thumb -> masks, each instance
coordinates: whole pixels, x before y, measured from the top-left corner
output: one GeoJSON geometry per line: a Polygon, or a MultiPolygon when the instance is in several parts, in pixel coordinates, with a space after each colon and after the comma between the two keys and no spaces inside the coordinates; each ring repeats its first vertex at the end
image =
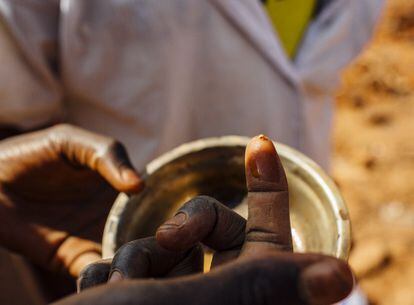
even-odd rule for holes
{"type": "Polygon", "coordinates": [[[202,305],[223,304],[233,305],[250,304],[316,305],[331,304],[341,300],[351,291],[353,283],[352,275],[346,263],[330,258],[319,256],[280,254],[269,254],[256,257],[247,257],[219,267],[206,274],[199,274],[169,279],[131,280],[89,289],[80,294],[70,296],[55,304],[66,305],[93,304],[108,305],[116,304],[121,305],[157,305],[161,304],[180,305],[198,304],[202,305]]]}
{"type": "Polygon", "coordinates": [[[280,160],[275,148],[271,140],[264,136],[260,135],[252,139],[247,146],[245,157],[245,165],[246,179],[248,191],[248,217],[246,229],[246,237],[243,249],[242,254],[258,252],[265,250],[273,249],[285,251],[292,251],[292,243],[289,213],[289,205],[288,186],[286,176],[280,160]]]}

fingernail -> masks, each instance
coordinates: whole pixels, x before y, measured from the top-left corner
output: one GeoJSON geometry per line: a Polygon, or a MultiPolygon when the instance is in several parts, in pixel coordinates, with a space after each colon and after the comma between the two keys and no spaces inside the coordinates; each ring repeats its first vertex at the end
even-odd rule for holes
{"type": "Polygon", "coordinates": [[[325,262],[317,263],[305,269],[300,276],[299,285],[299,292],[303,299],[310,304],[330,304],[335,303],[343,299],[351,292],[353,285],[353,277],[351,273],[344,263],[335,262],[329,261],[331,262],[325,262]]]}
{"type": "Polygon", "coordinates": [[[181,226],[186,222],[187,218],[187,214],[183,213],[184,212],[180,212],[160,226],[158,230],[167,230],[177,228],[181,226]]]}
{"type": "Polygon", "coordinates": [[[112,283],[121,281],[123,280],[123,276],[122,275],[119,271],[115,270],[111,273],[111,274],[109,278],[108,283],[112,283]]]}
{"type": "Polygon", "coordinates": [[[264,135],[260,135],[253,138],[246,147],[246,152],[245,156],[246,160],[246,172],[247,184],[249,191],[279,191],[288,189],[284,171],[272,141],[264,135]]]}
{"type": "Polygon", "coordinates": [[[79,276],[76,282],[77,292],[78,293],[80,293],[82,289],[82,284],[83,276],[81,276],[83,275],[79,276]]]}
{"type": "Polygon", "coordinates": [[[121,177],[124,182],[135,189],[133,190],[136,191],[141,190],[141,189],[143,186],[143,182],[135,171],[130,169],[124,169],[122,172],[121,177]]]}

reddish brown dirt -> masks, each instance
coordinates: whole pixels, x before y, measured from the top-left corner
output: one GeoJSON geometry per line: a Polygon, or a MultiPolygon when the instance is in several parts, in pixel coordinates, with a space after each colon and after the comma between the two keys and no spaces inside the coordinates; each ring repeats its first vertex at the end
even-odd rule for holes
{"type": "Polygon", "coordinates": [[[353,227],[354,242],[350,262],[358,277],[361,286],[368,296],[372,305],[414,305],[414,0],[388,0],[388,4],[373,41],[353,64],[343,74],[343,83],[338,93],[337,104],[338,108],[334,136],[334,176],[340,187],[350,210],[353,227]]]}

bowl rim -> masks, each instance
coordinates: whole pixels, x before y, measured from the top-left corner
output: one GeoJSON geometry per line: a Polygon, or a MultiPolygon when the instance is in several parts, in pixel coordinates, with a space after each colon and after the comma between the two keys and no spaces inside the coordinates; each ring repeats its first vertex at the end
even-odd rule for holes
{"type": "MultiPolygon", "coordinates": [[[[325,173],[323,169],[307,156],[297,150],[279,142],[274,142],[278,153],[281,157],[294,164],[304,172],[308,178],[313,179],[321,188],[327,198],[335,216],[335,221],[338,232],[337,246],[335,256],[342,259],[347,260],[349,256],[351,240],[351,227],[348,209],[340,192],[333,180],[325,173]]],[[[183,144],[163,154],[147,164],[142,174],[143,179],[156,171],[160,168],[176,159],[188,154],[214,147],[239,146],[246,146],[250,139],[249,137],[231,135],[227,136],[204,138],[183,144]]],[[[116,199],[109,213],[105,224],[102,242],[102,254],[103,258],[109,258],[113,256],[116,245],[116,239],[118,231],[118,226],[123,212],[128,202],[128,195],[124,193],[120,193],[116,199]]]]}

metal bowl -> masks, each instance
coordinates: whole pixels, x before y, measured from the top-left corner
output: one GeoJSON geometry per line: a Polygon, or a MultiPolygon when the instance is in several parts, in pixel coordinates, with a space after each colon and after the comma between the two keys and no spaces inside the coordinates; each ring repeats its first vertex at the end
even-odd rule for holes
{"type": "MultiPolygon", "coordinates": [[[[197,195],[210,195],[233,209],[243,216],[247,217],[247,205],[245,200],[246,188],[244,170],[244,151],[249,138],[234,136],[228,136],[217,138],[209,138],[185,144],[165,154],[148,164],[143,175],[147,186],[139,195],[130,197],[121,193],[113,205],[107,220],[103,237],[103,257],[111,257],[118,248],[125,243],[132,240],[153,235],[157,227],[173,214],[184,202],[197,195]]],[[[275,143],[276,147],[286,171],[289,185],[292,232],[295,252],[312,252],[323,253],[344,259],[348,258],[350,243],[350,225],[347,208],[336,186],[318,165],[299,152],[282,144],[275,143]]]]}

